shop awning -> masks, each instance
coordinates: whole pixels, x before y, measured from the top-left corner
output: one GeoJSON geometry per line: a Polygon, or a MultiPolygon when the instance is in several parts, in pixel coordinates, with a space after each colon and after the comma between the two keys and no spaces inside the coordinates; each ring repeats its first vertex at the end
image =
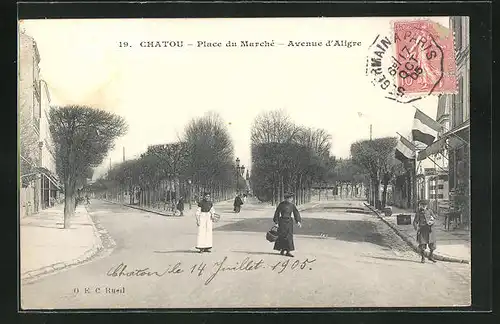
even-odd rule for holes
{"type": "Polygon", "coordinates": [[[437,154],[439,152],[445,147],[446,143],[446,138],[442,138],[432,144],[425,149],[419,152],[418,155],[417,160],[420,161],[424,160],[430,156],[437,154]]]}
{"type": "Polygon", "coordinates": [[[469,145],[469,143],[463,139],[458,136],[457,133],[469,127],[470,125],[470,120],[467,121],[455,128],[445,133],[435,142],[429,146],[425,149],[419,152],[418,155],[417,160],[420,161],[424,160],[430,156],[434,155],[441,151],[445,147],[449,148],[454,149],[463,145],[469,145]]]}
{"type": "Polygon", "coordinates": [[[62,189],[60,183],[55,175],[49,170],[43,167],[38,167],[37,170],[39,172],[47,177],[51,183],[59,189],[62,189]]]}
{"type": "Polygon", "coordinates": [[[469,145],[469,142],[457,135],[459,133],[466,129],[470,127],[470,119],[463,123],[447,132],[442,135],[441,138],[445,138],[448,139],[447,143],[450,148],[454,149],[465,144],[465,145],[469,145]]]}

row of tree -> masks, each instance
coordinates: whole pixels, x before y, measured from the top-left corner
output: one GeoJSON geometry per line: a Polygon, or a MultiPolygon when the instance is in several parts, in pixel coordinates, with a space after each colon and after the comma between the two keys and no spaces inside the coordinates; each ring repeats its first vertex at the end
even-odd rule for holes
{"type": "MultiPolygon", "coordinates": [[[[389,184],[394,184],[397,175],[402,175],[410,179],[411,172],[414,167],[411,162],[406,165],[395,159],[395,148],[398,140],[393,137],[388,137],[358,141],[352,144],[350,149],[351,157],[347,159],[337,159],[331,155],[331,137],[325,130],[309,128],[294,124],[286,113],[282,110],[260,113],[253,122],[251,135],[252,155],[252,187],[255,195],[262,201],[269,201],[274,203],[283,199],[284,192],[291,191],[296,192],[298,204],[311,200],[311,188],[333,187],[355,193],[361,183],[372,190],[366,194],[370,197],[378,197],[372,201],[385,207],[387,201],[387,193],[389,184]],[[382,184],[382,194],[378,191],[382,184]],[[378,201],[379,196],[383,197],[378,201]]],[[[407,189],[410,190],[408,197],[411,197],[411,184],[407,189]]]]}
{"type": "MultiPolygon", "coordinates": [[[[373,196],[378,197],[379,183],[383,184],[382,206],[386,203],[387,186],[394,177],[411,169],[394,159],[395,138],[383,138],[353,143],[351,147],[352,159],[338,160],[331,154],[331,137],[325,130],[308,128],[294,124],[283,110],[261,113],[254,121],[251,129],[252,173],[251,181],[254,194],[262,201],[276,202],[282,199],[285,192],[294,190],[299,204],[310,200],[312,186],[321,184],[354,185],[368,181],[372,183],[373,196]]],[[[137,188],[143,193],[139,203],[148,204],[165,198],[164,192],[186,193],[186,184],[198,193],[204,190],[212,191],[216,199],[227,199],[236,186],[245,187],[246,183],[234,166],[234,148],[226,124],[217,113],[209,113],[202,117],[192,119],[187,125],[181,138],[174,143],[152,146],[139,159],[127,161],[113,168],[106,177],[99,180],[92,188],[97,191],[114,192],[115,196],[121,195],[125,192],[135,193],[137,188]]],[[[85,106],[66,106],[51,109],[49,119],[50,130],[54,143],[57,172],[64,185],[65,201],[65,227],[69,227],[69,220],[74,212],[78,191],[92,175],[93,168],[101,164],[108,153],[114,146],[114,141],[128,131],[124,118],[108,112],[85,106]]],[[[21,153],[30,151],[30,142],[27,138],[21,146],[21,153]]],[[[23,159],[22,164],[33,164],[23,159]]],[[[20,127],[29,127],[22,123],[20,127]]]]}
{"type": "Polygon", "coordinates": [[[274,203],[283,199],[284,192],[295,191],[298,204],[309,201],[311,197],[311,189],[315,183],[325,183],[332,177],[336,161],[335,157],[330,154],[331,144],[331,137],[325,130],[308,128],[294,124],[284,110],[279,110],[262,113],[256,117],[253,123],[251,133],[252,165],[252,172],[251,181],[254,194],[262,201],[269,201],[274,203]]]}
{"type": "Polygon", "coordinates": [[[382,197],[380,203],[381,207],[386,206],[387,200],[387,191],[388,185],[394,182],[397,175],[409,175],[414,167],[411,161],[407,164],[403,164],[395,158],[395,150],[397,143],[397,138],[393,137],[386,137],[370,140],[364,140],[353,143],[350,150],[353,164],[359,168],[370,185],[371,191],[369,194],[370,197],[377,197],[375,205],[380,195],[379,189],[382,184],[382,197]]]}
{"type": "Polygon", "coordinates": [[[182,196],[190,201],[204,191],[210,191],[215,201],[229,199],[233,193],[237,180],[240,188],[244,188],[246,184],[242,176],[236,172],[234,162],[234,148],[226,124],[219,114],[211,112],[202,117],[193,119],[186,125],[183,135],[175,142],[162,145],[153,145],[138,159],[126,161],[112,168],[105,177],[98,180],[91,188],[95,192],[107,195],[111,199],[123,200],[125,191],[129,194],[128,199],[131,204],[137,203],[147,207],[159,207],[175,200],[182,196]]]}

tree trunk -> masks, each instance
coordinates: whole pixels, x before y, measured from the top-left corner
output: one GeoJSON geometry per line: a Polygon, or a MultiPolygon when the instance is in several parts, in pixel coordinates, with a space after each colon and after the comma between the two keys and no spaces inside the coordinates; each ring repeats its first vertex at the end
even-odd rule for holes
{"type": "Polygon", "coordinates": [[[374,207],[377,207],[377,202],[379,199],[379,190],[378,179],[374,179],[373,182],[373,187],[374,207]]]}
{"type": "Polygon", "coordinates": [[[64,216],[64,229],[66,229],[70,228],[70,220],[73,216],[76,208],[76,199],[74,187],[68,180],[65,185],[65,195],[64,216]]]}
{"type": "Polygon", "coordinates": [[[279,200],[280,202],[284,200],[284,183],[283,176],[281,176],[280,179],[280,198],[279,200]]]}
{"type": "Polygon", "coordinates": [[[382,202],[382,207],[383,209],[386,205],[387,199],[387,188],[388,184],[385,180],[383,184],[382,202]]]}

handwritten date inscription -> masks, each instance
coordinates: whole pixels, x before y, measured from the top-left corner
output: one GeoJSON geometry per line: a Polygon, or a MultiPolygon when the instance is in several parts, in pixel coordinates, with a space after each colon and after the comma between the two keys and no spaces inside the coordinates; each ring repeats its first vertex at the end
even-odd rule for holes
{"type": "Polygon", "coordinates": [[[258,271],[265,269],[280,274],[289,271],[298,271],[306,269],[313,270],[310,266],[317,259],[294,260],[290,259],[265,263],[262,259],[255,261],[248,257],[239,262],[230,263],[227,256],[222,259],[209,265],[202,261],[198,263],[190,265],[183,265],[181,261],[160,270],[154,270],[149,267],[139,268],[131,268],[126,264],[122,262],[118,266],[114,266],[107,271],[107,276],[116,278],[119,277],[162,277],[168,275],[177,275],[186,274],[206,278],[204,285],[210,284],[215,277],[222,273],[235,272],[249,272],[258,271]]]}

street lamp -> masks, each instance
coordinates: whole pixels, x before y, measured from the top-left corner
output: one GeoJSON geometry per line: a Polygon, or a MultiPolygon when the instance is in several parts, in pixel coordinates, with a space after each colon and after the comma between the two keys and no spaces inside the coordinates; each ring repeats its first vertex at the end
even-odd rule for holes
{"type": "Polygon", "coordinates": [[[191,202],[192,198],[190,197],[192,197],[191,180],[192,179],[189,179],[187,180],[189,189],[188,188],[189,192],[189,198],[188,196],[189,204],[189,209],[192,209],[192,200],[191,202]]]}
{"type": "Polygon", "coordinates": [[[236,158],[236,185],[237,193],[239,193],[239,177],[241,173],[241,170],[244,169],[244,166],[241,166],[240,168],[240,159],[238,158],[236,158]]]}
{"type": "MultiPolygon", "coordinates": [[[[370,123],[369,128],[370,137],[370,141],[372,141],[372,122],[371,117],[361,112],[357,112],[359,118],[363,118],[367,119],[370,123]]],[[[370,178],[370,204],[373,203],[374,208],[376,204],[376,198],[374,194],[375,190],[375,188],[372,188],[372,181],[370,178]]],[[[378,169],[377,171],[377,180],[378,178],[378,169]]]]}

